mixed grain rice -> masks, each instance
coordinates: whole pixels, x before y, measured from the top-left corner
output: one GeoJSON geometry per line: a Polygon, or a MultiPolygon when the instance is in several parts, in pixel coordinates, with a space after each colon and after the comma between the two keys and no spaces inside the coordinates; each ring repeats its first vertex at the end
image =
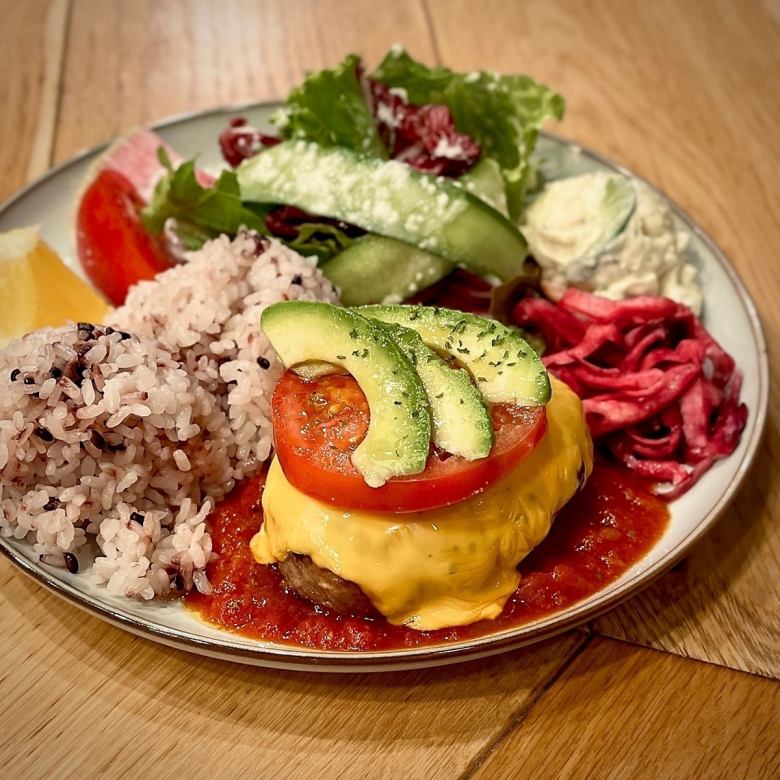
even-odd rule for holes
{"type": "Polygon", "coordinates": [[[335,301],[335,291],[311,262],[281,245],[245,231],[232,241],[223,236],[210,242],[180,265],[132,289],[124,306],[111,313],[107,325],[81,324],[34,332],[11,344],[0,356],[0,534],[30,540],[45,563],[85,568],[91,561],[88,541],[93,538],[100,549],[88,573],[96,582],[105,583],[112,594],[148,599],[193,587],[208,593],[205,567],[212,554],[207,518],[214,501],[226,494],[238,480],[254,472],[268,457],[272,448],[270,397],[283,368],[259,326],[259,313],[271,303],[291,299],[335,301]]]}

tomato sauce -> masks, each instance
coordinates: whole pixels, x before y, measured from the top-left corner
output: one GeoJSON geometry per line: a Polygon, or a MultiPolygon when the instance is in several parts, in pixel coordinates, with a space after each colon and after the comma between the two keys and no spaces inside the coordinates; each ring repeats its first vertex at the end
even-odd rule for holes
{"type": "Polygon", "coordinates": [[[613,582],[652,547],[667,526],[669,516],[666,504],[648,491],[647,483],[623,469],[599,462],[584,489],[559,513],[547,538],[519,565],[522,581],[498,618],[462,627],[423,632],[389,624],[385,620],[343,617],[313,605],[285,589],[277,567],[257,565],[250,554],[249,542],[262,523],[261,499],[263,476],[247,480],[217,506],[210,519],[214,548],[219,557],[207,566],[214,593],[210,596],[194,593],[187,597],[188,602],[205,620],[247,636],[325,650],[379,650],[420,646],[475,637],[514,627],[559,611],[582,600],[613,582]]]}

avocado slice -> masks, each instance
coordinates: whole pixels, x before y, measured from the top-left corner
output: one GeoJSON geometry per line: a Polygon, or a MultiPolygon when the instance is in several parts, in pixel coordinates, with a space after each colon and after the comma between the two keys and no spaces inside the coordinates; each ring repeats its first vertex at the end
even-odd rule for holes
{"type": "Polygon", "coordinates": [[[448,354],[463,364],[476,380],[478,387],[488,402],[533,406],[545,405],[550,400],[551,392],[549,377],[539,357],[517,331],[500,323],[474,315],[442,308],[418,306],[375,305],[357,308],[362,315],[397,324],[415,330],[429,347],[448,354]]]}
{"type": "Polygon", "coordinates": [[[290,301],[271,305],[261,314],[261,326],[285,366],[289,368],[301,363],[326,362],[344,368],[355,378],[365,395],[370,409],[370,422],[366,437],[352,454],[352,463],[370,487],[379,487],[392,477],[419,473],[424,470],[429,453],[431,437],[431,414],[425,389],[411,362],[380,325],[356,312],[322,302],[290,301]]]}
{"type": "Polygon", "coordinates": [[[483,396],[473,383],[467,371],[451,367],[435,352],[427,347],[418,333],[408,328],[390,323],[380,323],[414,366],[426,391],[431,410],[433,443],[442,450],[470,461],[486,457],[492,449],[494,438],[492,420],[483,396]]]}
{"type": "Polygon", "coordinates": [[[521,233],[508,219],[474,195],[443,178],[423,174],[398,161],[385,161],[338,147],[323,148],[317,144],[298,140],[285,142],[269,148],[244,161],[237,170],[242,199],[246,201],[290,204],[310,212],[343,220],[371,232],[404,241],[483,275],[494,275],[504,280],[511,278],[521,270],[527,251],[527,245],[521,233]]]}

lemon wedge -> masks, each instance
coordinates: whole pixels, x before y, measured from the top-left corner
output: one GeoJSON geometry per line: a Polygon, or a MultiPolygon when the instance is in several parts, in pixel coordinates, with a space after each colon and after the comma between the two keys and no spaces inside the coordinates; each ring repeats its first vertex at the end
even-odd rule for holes
{"type": "Polygon", "coordinates": [[[101,322],[110,308],[102,297],[66,266],[55,252],[41,240],[36,228],[21,228],[0,234],[0,350],[10,341],[38,328],[59,326],[69,321],[101,322]]]}

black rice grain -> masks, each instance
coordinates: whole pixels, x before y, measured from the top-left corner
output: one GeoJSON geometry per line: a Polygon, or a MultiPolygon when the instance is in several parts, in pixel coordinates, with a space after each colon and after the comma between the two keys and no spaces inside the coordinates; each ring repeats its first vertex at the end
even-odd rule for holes
{"type": "Polygon", "coordinates": [[[66,569],[72,574],[78,573],[79,569],[79,563],[77,557],[73,553],[67,552],[64,555],[66,569]]]}
{"type": "Polygon", "coordinates": [[[54,441],[54,437],[52,433],[44,427],[40,426],[35,428],[34,433],[42,440],[46,442],[50,442],[54,441]]]}

